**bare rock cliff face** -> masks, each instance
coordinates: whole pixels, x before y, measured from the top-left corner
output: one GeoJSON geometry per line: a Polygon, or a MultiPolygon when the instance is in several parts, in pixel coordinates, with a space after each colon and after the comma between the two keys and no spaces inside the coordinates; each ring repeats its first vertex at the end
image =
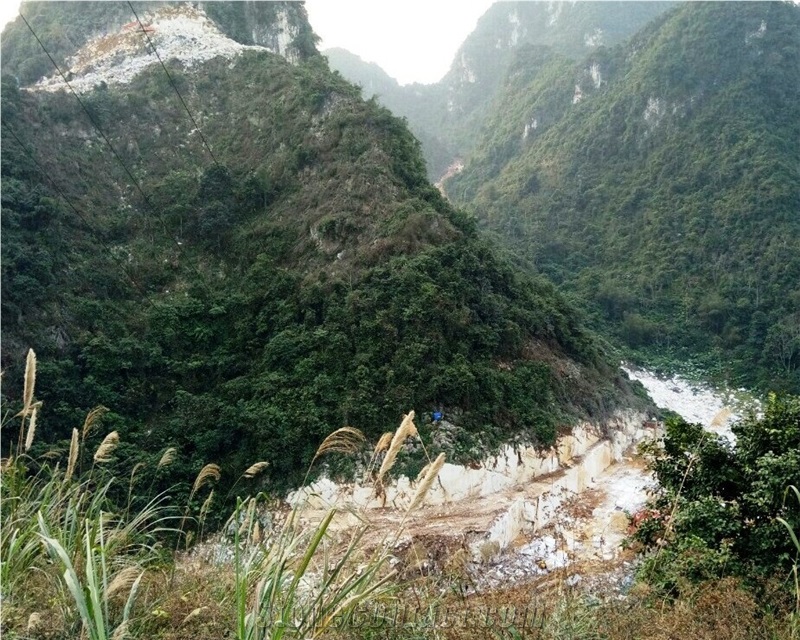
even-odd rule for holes
{"type": "MultiPolygon", "coordinates": [[[[45,42],[49,53],[62,70],[71,66],[70,60],[93,41],[138,30],[137,15],[145,25],[156,15],[165,11],[202,12],[220,33],[238,44],[263,47],[295,63],[317,55],[316,38],[308,22],[304,6],[297,2],[151,2],[133,2],[134,13],[128,3],[120,1],[106,2],[23,2],[20,11],[40,39],[45,42]],[[68,32],[62,27],[66,20],[70,22],[68,32]],[[76,14],[81,16],[80,22],[73,19],[76,14]]],[[[2,73],[16,76],[21,86],[34,84],[55,72],[51,62],[21,17],[4,29],[2,40],[2,73]]]]}

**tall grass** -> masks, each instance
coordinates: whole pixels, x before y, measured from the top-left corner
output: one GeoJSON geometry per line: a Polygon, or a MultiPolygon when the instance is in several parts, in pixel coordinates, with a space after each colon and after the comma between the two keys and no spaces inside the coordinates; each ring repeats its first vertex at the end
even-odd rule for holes
{"type": "MultiPolygon", "coordinates": [[[[185,535],[190,503],[203,488],[220,480],[222,470],[216,464],[205,464],[191,486],[187,505],[180,509],[167,493],[157,495],[141,509],[131,509],[134,483],[143,463],[138,463],[124,479],[106,470],[122,437],[115,430],[107,434],[94,452],[87,451],[87,437],[98,428],[106,410],[103,406],[89,413],[82,428],[74,428],[65,460],[37,459],[28,456],[42,415],[34,396],[36,355],[28,358],[20,435],[14,457],[4,461],[0,486],[3,502],[0,542],[3,629],[39,628],[48,622],[54,607],[64,613],[60,635],[98,640],[119,640],[124,637],[147,637],[152,620],[142,612],[171,597],[172,579],[163,590],[145,589],[151,569],[158,563],[177,561],[177,551],[167,552],[162,544],[171,537],[185,535]],[[128,482],[125,505],[114,504],[115,485],[128,482]],[[139,601],[148,593],[147,607],[139,601]]],[[[337,509],[329,509],[316,524],[302,518],[303,504],[297,504],[279,526],[264,525],[258,515],[267,502],[264,493],[239,500],[224,529],[232,532],[232,584],[230,629],[238,640],[270,640],[320,637],[370,599],[386,595],[396,574],[389,565],[392,548],[389,538],[367,550],[365,546],[366,521],[345,533],[332,531],[337,509]]],[[[365,439],[358,430],[348,427],[335,431],[321,443],[314,458],[333,452],[348,454],[358,452],[365,439]]],[[[407,436],[418,436],[411,411],[390,442],[385,436],[380,447],[393,455],[381,465],[381,477],[387,473],[407,436]]],[[[445,459],[441,455],[424,473],[409,512],[422,504],[445,459]]],[[[254,481],[268,465],[263,461],[251,464],[239,478],[254,481]]],[[[213,489],[200,507],[200,532],[213,502],[213,489]]],[[[165,449],[156,468],[172,464],[177,454],[173,448],[165,449]]],[[[197,605],[179,626],[199,618],[204,608],[197,605]]]]}
{"type": "Polygon", "coordinates": [[[394,576],[394,572],[386,569],[389,556],[384,547],[364,557],[360,543],[366,527],[362,527],[352,536],[344,549],[331,550],[333,543],[328,537],[330,525],[336,514],[334,509],[329,510],[320,523],[307,529],[298,524],[296,511],[291,514],[282,527],[268,534],[265,540],[259,541],[255,534],[258,523],[254,508],[256,498],[239,502],[230,522],[235,530],[234,551],[236,627],[235,636],[238,640],[277,640],[284,637],[299,638],[317,638],[338,621],[344,619],[369,598],[385,593],[387,584],[394,576]],[[235,526],[241,519],[243,525],[235,526]]]}

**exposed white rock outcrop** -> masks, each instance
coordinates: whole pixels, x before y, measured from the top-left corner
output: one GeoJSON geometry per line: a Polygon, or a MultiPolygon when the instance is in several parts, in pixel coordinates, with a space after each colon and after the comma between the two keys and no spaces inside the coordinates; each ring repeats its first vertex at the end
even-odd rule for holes
{"type": "Polygon", "coordinates": [[[645,122],[654,127],[659,124],[666,111],[666,107],[663,100],[657,97],[651,97],[648,98],[648,102],[643,113],[643,118],[645,122]]]}
{"type": "Polygon", "coordinates": [[[584,34],[584,45],[588,48],[596,48],[603,45],[604,41],[604,37],[603,30],[598,27],[592,33],[588,33],[584,34]]]}
{"type": "Polygon", "coordinates": [[[523,132],[522,139],[526,140],[531,132],[536,130],[539,125],[537,117],[532,117],[529,123],[526,123],[523,132]]]}
{"type": "Polygon", "coordinates": [[[599,88],[603,81],[600,67],[598,63],[594,61],[589,69],[589,73],[592,79],[595,88],[599,88]]]}
{"type": "MultiPolygon", "coordinates": [[[[652,429],[645,426],[645,415],[638,413],[619,413],[607,426],[607,436],[589,423],[579,425],[568,435],[562,436],[554,447],[542,451],[530,446],[514,447],[508,444],[498,454],[488,458],[476,468],[446,463],[425,500],[426,507],[469,505],[498,496],[495,516],[469,535],[469,550],[474,562],[489,562],[497,558],[522,531],[534,532],[548,524],[564,501],[581,493],[615,462],[622,460],[624,454],[634,443],[655,435],[652,429]],[[515,491],[521,491],[518,498],[508,498],[515,491]]],[[[336,505],[341,508],[371,511],[390,506],[402,513],[410,504],[416,490],[415,482],[404,476],[385,488],[384,496],[377,497],[373,486],[356,484],[340,485],[325,478],[290,494],[286,500],[291,504],[302,504],[304,509],[322,511],[336,505]]]]}
{"type": "Polygon", "coordinates": [[[556,1],[551,0],[548,4],[547,8],[548,18],[548,26],[553,26],[557,23],[562,12],[564,7],[564,3],[560,1],[556,0],[556,1]]]}
{"type": "Polygon", "coordinates": [[[516,9],[509,14],[509,22],[511,26],[511,33],[509,37],[508,46],[511,47],[515,47],[521,40],[524,35],[524,27],[523,27],[519,16],[516,9]]]}
{"type": "Polygon", "coordinates": [[[459,61],[459,66],[461,67],[460,78],[461,82],[473,84],[477,81],[477,77],[474,71],[470,66],[465,53],[462,52],[459,61]]]}
{"type": "Polygon", "coordinates": [[[292,24],[287,10],[283,8],[278,10],[276,23],[268,25],[258,25],[253,28],[252,33],[253,42],[262,45],[272,52],[282,56],[290,62],[296,63],[300,60],[292,45],[299,32],[299,28],[292,24]]]}
{"type": "MultiPolygon", "coordinates": [[[[188,5],[164,7],[140,16],[149,37],[164,62],[176,59],[188,67],[219,57],[234,59],[246,50],[268,51],[285,55],[289,53],[289,44],[295,35],[284,12],[279,15],[281,22],[275,30],[275,48],[241,44],[224,35],[206,15],[204,11],[188,5]]],[[[138,22],[133,22],[123,26],[118,32],[93,38],[67,61],[65,73],[75,91],[87,91],[100,84],[130,83],[140,72],[159,62],[138,22]]],[[[39,82],[32,89],[54,91],[68,88],[60,75],[56,74],[39,82]]]]}
{"type": "Polygon", "coordinates": [[[753,32],[746,34],[745,39],[745,44],[749,45],[754,39],[758,39],[763,37],[767,30],[767,25],[766,21],[762,20],[758,30],[753,32]]]}
{"type": "Polygon", "coordinates": [[[647,370],[628,367],[622,368],[632,380],[640,381],[657,406],[671,410],[683,417],[688,422],[702,424],[713,432],[735,442],[735,437],[731,430],[732,424],[743,418],[749,411],[753,411],[758,415],[761,411],[760,402],[743,389],[719,391],[705,384],[689,381],[679,376],[660,377],[647,370]]]}
{"type": "MultiPolygon", "coordinates": [[[[497,517],[485,533],[476,535],[469,545],[473,562],[494,562],[522,532],[532,534],[550,524],[568,500],[583,493],[596,484],[596,480],[614,464],[623,460],[624,455],[635,443],[659,435],[645,426],[642,414],[630,414],[627,418],[618,420],[609,437],[596,440],[581,430],[571,436],[564,437],[559,443],[560,460],[565,460],[559,467],[562,472],[538,481],[533,479],[533,486],[527,488],[526,495],[519,498],[504,512],[497,517]]],[[[633,500],[626,501],[624,509],[639,506],[644,503],[644,491],[635,492],[633,500]]],[[[639,486],[647,482],[643,475],[636,478],[639,486]]],[[[610,546],[616,552],[614,544],[610,546]]]]}

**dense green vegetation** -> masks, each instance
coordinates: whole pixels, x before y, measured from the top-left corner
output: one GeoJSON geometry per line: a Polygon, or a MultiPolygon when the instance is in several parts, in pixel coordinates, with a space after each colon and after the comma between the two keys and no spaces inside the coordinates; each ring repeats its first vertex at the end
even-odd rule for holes
{"type": "Polygon", "coordinates": [[[775,576],[787,578],[791,589],[800,551],[791,536],[800,529],[800,495],[795,495],[789,487],[800,487],[800,398],[772,396],[766,406],[763,418],[752,416],[734,425],[735,446],[725,438],[676,418],[668,422],[663,444],[652,444],[648,449],[660,488],[660,494],[649,517],[640,524],[635,538],[658,551],[649,556],[642,567],[643,578],[674,596],[691,581],[717,579],[734,574],[756,581],[775,576]]]}
{"type": "Polygon", "coordinates": [[[562,61],[542,65],[542,52],[522,51],[491,111],[493,116],[464,171],[447,182],[447,191],[456,202],[470,205],[478,217],[533,261],[539,271],[585,300],[596,327],[638,351],[642,358],[670,357],[675,363],[698,359],[707,370],[737,384],[797,390],[800,386],[800,217],[799,113],[796,87],[800,78],[800,9],[788,3],[688,4],[660,17],[622,48],[600,51],[569,71],[562,61]],[[538,118],[538,130],[527,126],[538,118]]]}
{"type": "Polygon", "coordinates": [[[429,178],[434,181],[443,175],[457,154],[445,137],[437,127],[437,120],[442,117],[441,111],[446,102],[446,90],[443,86],[414,84],[401,86],[395,79],[391,77],[377,64],[366,62],[356,55],[344,49],[335,48],[322,51],[331,68],[348,80],[360,86],[365,99],[375,97],[379,103],[389,109],[396,115],[406,118],[409,129],[421,143],[422,152],[425,159],[429,178]]]}
{"type": "Polygon", "coordinates": [[[318,56],[296,66],[270,53],[247,52],[232,64],[220,58],[190,72],[172,64],[172,74],[199,121],[219,164],[205,150],[161,69],[151,68],[128,86],[102,86],[82,96],[88,109],[136,180],[130,180],[71,94],[20,91],[9,77],[3,87],[3,282],[3,366],[13,373],[28,346],[37,349],[45,374],[40,392],[48,417],[45,435],[51,441],[66,437],[88,409],[99,403],[108,407],[107,425],[121,432],[133,458],[177,445],[183,455],[160,482],[165,486],[211,460],[240,467],[255,458],[271,462],[265,478],[276,488],[296,482],[323,436],[347,423],[375,438],[412,407],[421,415],[439,408],[462,428],[454,455],[472,459],[511,436],[543,444],[579,416],[601,419],[622,404],[638,403],[576,311],[542,279],[521,275],[427,182],[418,144],[401,122],[328,69],[318,56]]]}

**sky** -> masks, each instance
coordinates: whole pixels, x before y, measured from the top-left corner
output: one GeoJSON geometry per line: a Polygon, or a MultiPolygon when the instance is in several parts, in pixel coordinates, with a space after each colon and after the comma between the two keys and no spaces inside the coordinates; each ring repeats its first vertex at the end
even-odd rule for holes
{"type": "Polygon", "coordinates": [[[321,37],[320,49],[339,47],[346,49],[368,62],[375,62],[402,84],[417,82],[428,84],[439,81],[447,72],[459,46],[474,29],[478,19],[495,0],[306,0],[306,7],[311,25],[317,35],[321,37]]]}
{"type": "MultiPolygon", "coordinates": [[[[319,48],[343,47],[368,62],[375,62],[402,84],[417,82],[429,84],[439,81],[448,70],[458,48],[475,26],[479,18],[495,0],[307,0],[306,5],[310,23],[316,34],[322,38],[319,48]]],[[[19,0],[0,0],[0,25],[4,26],[18,14],[19,0]]]]}

